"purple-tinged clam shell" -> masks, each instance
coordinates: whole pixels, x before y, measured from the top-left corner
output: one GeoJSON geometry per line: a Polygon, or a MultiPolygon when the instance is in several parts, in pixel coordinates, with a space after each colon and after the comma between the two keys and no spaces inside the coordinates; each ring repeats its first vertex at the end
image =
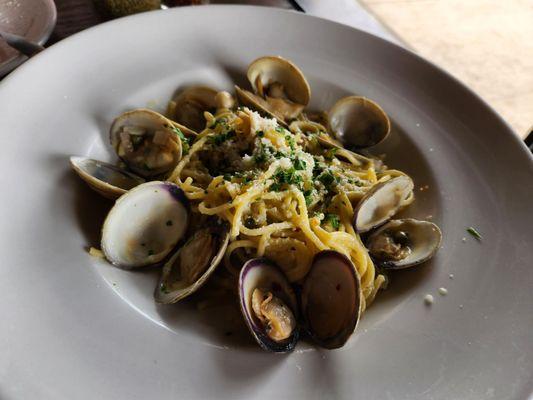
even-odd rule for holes
{"type": "Polygon", "coordinates": [[[326,250],[317,254],[314,258],[309,272],[303,285],[301,297],[302,314],[306,330],[313,340],[322,347],[329,349],[342,347],[354,331],[360,318],[362,306],[362,294],[360,282],[355,266],[347,257],[340,253],[330,250],[326,250]]]}
{"type": "Polygon", "coordinates": [[[84,157],[70,156],[70,163],[75,172],[94,190],[103,196],[112,200],[116,199],[134,187],[145,182],[144,179],[123,169],[111,164],[104,162],[84,157]]]}
{"type": "Polygon", "coordinates": [[[281,270],[271,261],[265,258],[256,258],[245,263],[240,272],[238,288],[241,310],[247,325],[254,338],[262,348],[268,351],[279,352],[287,352],[292,350],[295,346],[298,339],[298,328],[295,326],[289,337],[280,341],[273,340],[267,333],[267,327],[258,318],[253,310],[252,297],[255,289],[259,288],[270,292],[284,303],[289,308],[293,315],[295,322],[298,320],[298,307],[296,297],[290,284],[281,270]]]}

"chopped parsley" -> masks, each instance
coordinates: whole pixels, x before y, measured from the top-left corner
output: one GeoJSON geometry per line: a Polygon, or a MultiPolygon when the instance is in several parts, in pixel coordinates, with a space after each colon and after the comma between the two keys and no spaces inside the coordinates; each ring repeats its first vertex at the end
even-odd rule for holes
{"type": "Polygon", "coordinates": [[[468,233],[472,236],[479,241],[483,238],[482,237],[480,233],[474,228],[472,227],[468,227],[467,230],[468,233]]]}
{"type": "Polygon", "coordinates": [[[183,152],[185,155],[188,154],[190,147],[189,139],[188,139],[178,127],[172,127],[173,132],[179,137],[182,143],[182,148],[183,152]]]}
{"type": "Polygon", "coordinates": [[[285,157],[287,157],[287,154],[281,151],[278,151],[274,153],[275,158],[279,159],[285,157]]]}
{"type": "Polygon", "coordinates": [[[292,167],[284,170],[280,168],[278,168],[273,176],[274,183],[270,185],[270,190],[275,191],[280,191],[284,185],[295,185],[301,189],[302,183],[302,176],[298,175],[294,167],[292,167]]]}
{"type": "Polygon", "coordinates": [[[227,172],[222,175],[223,179],[226,181],[231,182],[235,178],[240,179],[241,183],[246,184],[252,181],[255,177],[255,173],[252,171],[247,171],[243,172],[237,171],[233,171],[235,172],[227,172]]]}
{"type": "Polygon", "coordinates": [[[261,151],[253,156],[253,159],[256,164],[263,164],[268,158],[266,153],[263,148],[261,151]]]}
{"type": "Polygon", "coordinates": [[[361,181],[350,178],[346,181],[350,184],[357,185],[355,186],[361,187],[363,185],[361,181]]]}
{"type": "Polygon", "coordinates": [[[298,170],[305,170],[307,165],[306,162],[298,158],[296,158],[293,163],[295,169],[298,170]]]}
{"type": "Polygon", "coordinates": [[[172,226],[173,224],[174,223],[170,220],[167,220],[166,222],[166,226],[172,226]]]}
{"type": "Polygon", "coordinates": [[[220,125],[224,127],[226,126],[227,120],[226,118],[221,118],[219,119],[215,119],[211,126],[209,127],[214,128],[219,125],[220,125]]]}
{"type": "Polygon", "coordinates": [[[275,154],[275,157],[278,158],[278,153],[275,153],[275,149],[271,146],[267,146],[261,142],[260,141],[259,145],[254,152],[253,159],[256,164],[262,164],[269,160],[272,155],[275,154]]]}
{"type": "Polygon", "coordinates": [[[331,187],[333,183],[334,183],[338,180],[336,178],[331,171],[327,170],[325,170],[316,178],[327,188],[331,187]]]}
{"type": "Polygon", "coordinates": [[[297,174],[295,169],[296,168],[292,167],[291,168],[284,170],[278,169],[275,175],[275,178],[279,184],[298,184],[302,182],[302,177],[297,174]]]}
{"type": "Polygon", "coordinates": [[[315,179],[323,172],[326,167],[325,165],[315,158],[315,162],[313,170],[313,175],[315,179]]]}
{"type": "Polygon", "coordinates": [[[262,137],[264,136],[264,132],[262,131],[257,131],[257,133],[256,133],[258,137],[262,137]]]}
{"type": "Polygon", "coordinates": [[[149,251],[148,249],[148,256],[150,256],[154,255],[154,251],[150,249],[149,251]]]}
{"type": "Polygon", "coordinates": [[[313,199],[313,190],[311,189],[307,190],[306,189],[303,193],[305,200],[307,206],[308,206],[312,203],[313,199]]]}
{"type": "Polygon", "coordinates": [[[291,150],[295,150],[295,148],[296,144],[293,136],[289,134],[285,136],[285,140],[286,140],[288,144],[291,149],[291,150]]]}
{"type": "Polygon", "coordinates": [[[270,185],[270,189],[271,191],[275,191],[277,192],[281,190],[282,185],[276,182],[270,185]]]}
{"type": "Polygon", "coordinates": [[[338,215],[329,213],[325,215],[324,222],[325,223],[329,224],[333,229],[338,229],[340,225],[340,220],[338,215]]]}
{"type": "Polygon", "coordinates": [[[231,138],[235,136],[235,131],[228,131],[230,132],[224,133],[216,134],[210,137],[211,142],[215,144],[216,145],[220,145],[231,138]]]}
{"type": "Polygon", "coordinates": [[[334,157],[338,150],[336,147],[334,147],[329,149],[325,152],[324,157],[325,159],[331,161],[334,157]]]}

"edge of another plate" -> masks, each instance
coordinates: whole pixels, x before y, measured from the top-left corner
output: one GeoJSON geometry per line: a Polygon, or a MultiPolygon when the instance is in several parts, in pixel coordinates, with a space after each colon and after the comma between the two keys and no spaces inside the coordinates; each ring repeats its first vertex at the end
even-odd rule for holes
{"type": "MultiPolygon", "coordinates": [[[[46,17],[46,21],[43,25],[43,29],[39,37],[36,41],[39,45],[44,45],[51,35],[55,27],[57,20],[57,9],[53,0],[41,0],[45,6],[47,11],[46,17]]],[[[0,78],[8,74],[18,66],[24,62],[28,58],[25,56],[20,54],[7,60],[0,64],[0,78]]]]}

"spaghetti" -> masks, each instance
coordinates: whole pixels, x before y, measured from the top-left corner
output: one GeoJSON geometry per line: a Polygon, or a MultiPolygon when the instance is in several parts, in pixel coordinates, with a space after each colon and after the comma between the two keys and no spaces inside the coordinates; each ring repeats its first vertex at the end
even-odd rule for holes
{"type": "MultiPolygon", "coordinates": [[[[250,258],[264,256],[276,262],[291,282],[300,282],[308,272],[314,255],[322,250],[332,249],[348,256],[357,269],[366,305],[370,304],[386,278],[377,273],[372,260],[353,226],[354,206],[374,185],[404,174],[400,171],[389,169],[378,158],[367,158],[336,145],[324,125],[305,119],[293,121],[287,129],[278,124],[276,120],[265,118],[247,108],[239,108],[235,110],[221,109],[214,115],[206,111],[207,126],[194,140],[168,179],[179,185],[191,202],[193,213],[216,216],[230,223],[232,236],[223,261],[230,274],[237,275],[243,261],[250,258]]],[[[402,205],[410,204],[414,198],[411,194],[402,205]]]]}

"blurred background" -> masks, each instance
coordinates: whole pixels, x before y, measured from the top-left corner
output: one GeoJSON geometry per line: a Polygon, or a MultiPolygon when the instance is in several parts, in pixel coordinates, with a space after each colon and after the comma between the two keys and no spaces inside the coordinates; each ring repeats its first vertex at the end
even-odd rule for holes
{"type": "MultiPolygon", "coordinates": [[[[72,34],[107,20],[153,9],[191,5],[230,3],[261,5],[293,9],[346,23],[381,36],[414,51],[445,69],[474,90],[506,119],[520,137],[524,138],[533,127],[533,0],[260,0],[256,1],[180,0],[0,0],[0,30],[19,34],[48,46],[72,34]],[[57,8],[57,17],[55,25],[44,28],[45,34],[32,33],[29,21],[25,24],[21,13],[29,14],[43,12],[38,10],[41,3],[45,6],[51,4],[57,8]]],[[[22,60],[12,60],[20,55],[0,41],[0,66],[7,61],[11,68],[22,60]]]]}

